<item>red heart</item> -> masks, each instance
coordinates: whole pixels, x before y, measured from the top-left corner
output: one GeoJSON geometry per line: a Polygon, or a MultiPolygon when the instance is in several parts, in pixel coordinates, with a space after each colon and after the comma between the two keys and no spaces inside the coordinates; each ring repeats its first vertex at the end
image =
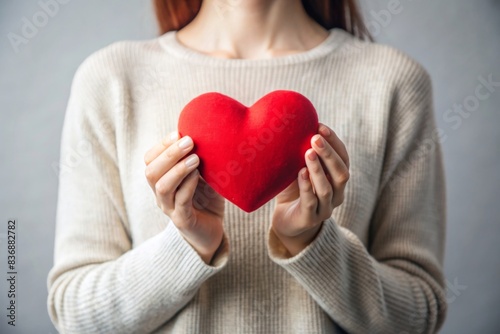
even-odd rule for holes
{"type": "Polygon", "coordinates": [[[192,153],[196,153],[200,158],[199,170],[201,175],[211,187],[221,195],[245,211],[250,212],[256,210],[283,190],[296,179],[299,171],[305,165],[304,154],[311,147],[310,142],[311,138],[318,130],[318,118],[315,108],[307,98],[297,92],[285,90],[278,90],[269,93],[254,103],[251,107],[247,107],[232,98],[216,92],[206,93],[195,98],[184,107],[179,118],[178,131],[181,136],[189,135],[193,139],[195,146],[192,153]]]}

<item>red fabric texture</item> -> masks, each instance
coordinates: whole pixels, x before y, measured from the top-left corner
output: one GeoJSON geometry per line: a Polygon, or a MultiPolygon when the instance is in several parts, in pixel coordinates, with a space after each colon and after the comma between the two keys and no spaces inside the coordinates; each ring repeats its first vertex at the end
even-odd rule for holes
{"type": "Polygon", "coordinates": [[[190,101],[182,110],[179,119],[178,129],[180,136],[190,135],[194,142],[193,152],[200,157],[199,173],[213,189],[244,211],[249,212],[256,210],[274,197],[296,179],[300,169],[305,166],[304,153],[311,147],[310,143],[311,137],[318,132],[318,116],[313,104],[304,96],[297,92],[286,90],[276,90],[265,95],[251,106],[247,107],[228,96],[214,92],[202,94],[190,101]]]}

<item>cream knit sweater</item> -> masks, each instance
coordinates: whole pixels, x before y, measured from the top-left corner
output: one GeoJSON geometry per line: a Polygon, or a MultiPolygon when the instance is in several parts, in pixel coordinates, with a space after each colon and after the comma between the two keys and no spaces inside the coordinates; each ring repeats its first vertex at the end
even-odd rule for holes
{"type": "Polygon", "coordinates": [[[62,137],[54,265],[48,276],[48,312],[57,329],[63,333],[430,333],[440,328],[446,313],[445,287],[442,267],[446,217],[444,174],[439,131],[435,127],[430,76],[416,61],[391,47],[358,40],[341,29],[332,29],[326,40],[310,51],[274,58],[257,60],[216,58],[196,52],[179,43],[172,31],[149,41],[128,41],[115,43],[88,57],[76,72],[66,113],[62,137]],[[144,153],[176,127],[179,113],[185,104],[201,93],[217,90],[249,106],[266,93],[277,89],[295,90],[307,96],[317,109],[319,120],[334,129],[349,151],[351,177],[346,187],[345,200],[324,223],[316,239],[298,255],[287,259],[269,232],[274,199],[250,215],[226,201],[224,242],[211,265],[205,264],[158,207],[145,177],[144,153]]]}

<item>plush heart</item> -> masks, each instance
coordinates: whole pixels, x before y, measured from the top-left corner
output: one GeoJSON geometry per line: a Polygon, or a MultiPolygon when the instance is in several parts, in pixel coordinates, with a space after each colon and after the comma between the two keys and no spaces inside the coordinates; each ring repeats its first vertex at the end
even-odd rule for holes
{"type": "Polygon", "coordinates": [[[310,142],[311,138],[318,130],[318,116],[312,103],[305,97],[297,92],[286,90],[278,90],[269,93],[254,103],[250,108],[231,98],[216,92],[205,93],[191,100],[182,110],[179,118],[178,129],[180,136],[190,135],[195,145],[193,150],[200,158],[199,173],[214,190],[240,208],[247,212],[251,212],[257,209],[274,197],[296,179],[299,171],[305,165],[304,154],[311,147],[310,142]]]}

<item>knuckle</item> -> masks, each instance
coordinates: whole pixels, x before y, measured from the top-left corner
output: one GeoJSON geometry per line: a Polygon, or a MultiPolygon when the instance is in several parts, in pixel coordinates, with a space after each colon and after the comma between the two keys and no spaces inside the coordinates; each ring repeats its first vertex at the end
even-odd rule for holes
{"type": "Polygon", "coordinates": [[[308,168],[314,173],[319,173],[322,169],[322,168],[321,164],[317,163],[312,163],[312,165],[308,168]]]}
{"type": "Polygon", "coordinates": [[[149,159],[150,152],[148,151],[143,157],[144,162],[147,166],[150,162],[150,157],[149,159]]]}
{"type": "Polygon", "coordinates": [[[327,148],[324,148],[323,154],[322,154],[324,159],[332,159],[333,157],[333,148],[329,147],[325,147],[327,148]]]}
{"type": "Polygon", "coordinates": [[[162,137],[161,143],[163,146],[167,148],[171,146],[171,141],[169,137],[164,137],[163,139],[162,137]]]}
{"type": "Polygon", "coordinates": [[[327,187],[329,188],[326,188],[318,190],[317,196],[321,198],[330,198],[332,196],[332,192],[331,187],[327,187]]]}
{"type": "Polygon", "coordinates": [[[175,157],[176,155],[176,151],[175,146],[169,146],[164,152],[164,156],[166,160],[169,160],[175,157]]]}
{"type": "Polygon", "coordinates": [[[190,204],[192,203],[183,202],[185,203],[180,203],[177,205],[176,203],[176,211],[180,212],[182,214],[183,220],[190,221],[191,221],[191,213],[190,215],[192,205],[190,204]]]}
{"type": "Polygon", "coordinates": [[[183,167],[185,166],[180,166],[178,163],[178,165],[174,167],[171,171],[175,179],[181,179],[185,177],[186,173],[186,168],[183,167]]]}
{"type": "Polygon", "coordinates": [[[176,205],[176,210],[181,210],[185,211],[190,205],[191,199],[186,196],[181,197],[177,196],[176,195],[175,207],[176,205]]]}
{"type": "Polygon", "coordinates": [[[350,178],[350,172],[347,170],[346,170],[339,174],[338,179],[337,177],[338,182],[342,183],[346,183],[350,178]]]}
{"type": "Polygon", "coordinates": [[[171,208],[170,208],[162,202],[160,198],[157,197],[156,203],[157,205],[165,215],[170,216],[171,212],[171,208]]]}
{"type": "Polygon", "coordinates": [[[311,183],[309,180],[305,182],[301,182],[302,191],[306,193],[313,192],[313,188],[311,183]]]}
{"type": "Polygon", "coordinates": [[[169,192],[170,190],[168,186],[167,186],[162,182],[157,182],[155,185],[155,190],[158,195],[162,196],[166,196],[169,192]]]}
{"type": "Polygon", "coordinates": [[[333,202],[333,206],[335,207],[339,206],[343,203],[345,198],[344,195],[345,194],[341,194],[337,196],[336,195],[333,202]]]}
{"type": "Polygon", "coordinates": [[[149,164],[145,169],[145,176],[147,180],[151,181],[153,180],[155,175],[154,170],[149,164]]]}
{"type": "Polygon", "coordinates": [[[306,210],[311,211],[315,210],[317,205],[316,201],[312,200],[308,201],[304,203],[304,207],[306,210]]]}

